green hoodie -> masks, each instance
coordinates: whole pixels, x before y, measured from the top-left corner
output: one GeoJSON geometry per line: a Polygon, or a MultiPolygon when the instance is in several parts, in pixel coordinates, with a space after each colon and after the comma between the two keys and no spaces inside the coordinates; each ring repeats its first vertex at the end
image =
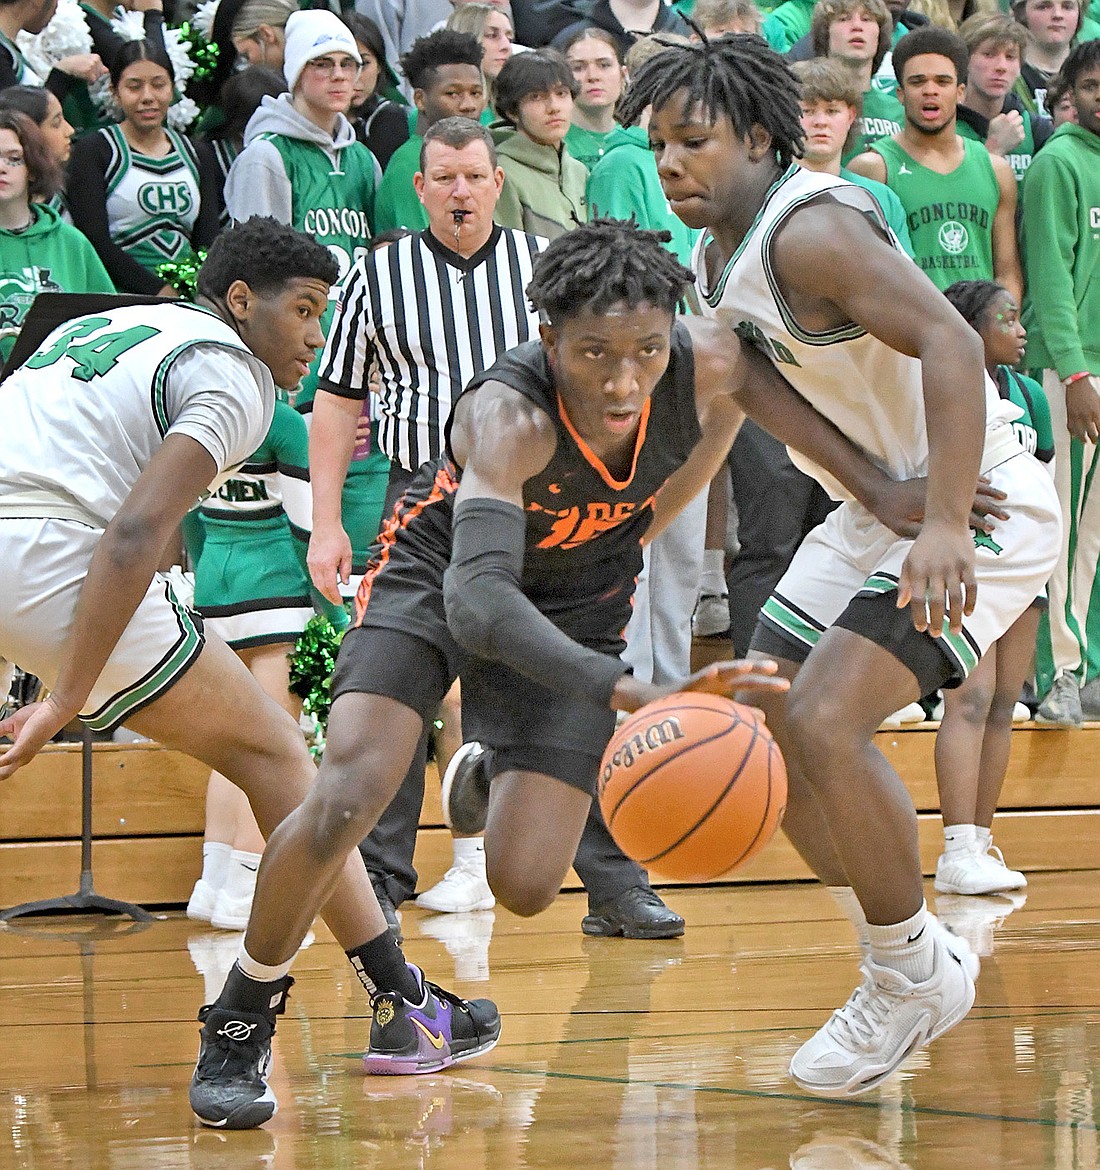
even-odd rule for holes
{"type": "Polygon", "coordinates": [[[671,231],[672,239],[667,246],[685,266],[690,267],[691,256],[698,232],[689,228],[672,212],[659,181],[654,156],[649,147],[647,132],[639,126],[616,129],[605,141],[604,154],[594,166],[588,180],[587,198],[590,215],[627,219],[633,217],[641,228],[671,231]]]}
{"type": "MultiPolygon", "coordinates": [[[[32,224],[22,231],[0,230],[0,330],[18,329],[29,307],[39,292],[115,292],[114,286],[91,244],[79,230],[62,220],[57,211],[47,206],[31,204],[32,224]]],[[[0,338],[0,358],[6,359],[14,343],[14,334],[0,338]]]]}
{"type": "Polygon", "coordinates": [[[494,128],[499,163],[505,174],[505,180],[494,218],[500,225],[550,239],[556,238],[575,225],[575,221],[586,222],[588,217],[585,193],[588,171],[565,150],[542,145],[509,127],[502,131],[494,128]]]}
{"type": "Polygon", "coordinates": [[[1081,372],[1100,374],[1100,136],[1075,124],[1063,124],[1036,155],[1023,180],[1023,258],[1030,294],[1025,300],[1024,320],[1028,331],[1027,364],[1031,369],[1051,368],[1062,378],[1081,372]]]}

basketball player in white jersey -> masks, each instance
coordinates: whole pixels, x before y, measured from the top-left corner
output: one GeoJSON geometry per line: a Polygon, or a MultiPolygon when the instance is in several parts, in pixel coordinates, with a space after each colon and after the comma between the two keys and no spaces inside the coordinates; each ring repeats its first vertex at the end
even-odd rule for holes
{"type": "Polygon", "coordinates": [[[761,613],[752,644],[795,680],[788,697],[757,696],[784,750],[793,782],[784,830],[859,929],[864,952],[860,987],[791,1061],[791,1075],[802,1088],[827,1096],[851,1096],[876,1087],[912,1052],[963,1019],[973,1002],[977,961],[928,914],[923,896],[916,816],[905,786],[872,741],[883,718],[930,691],[962,678],[1040,592],[1057,558],[1060,522],[1050,479],[1012,436],[1012,414],[984,373],[981,350],[947,301],[897,247],[874,200],[846,181],[793,166],[801,146],[798,85],[782,60],[757,37],[738,36],[670,48],[648,61],[632,80],[626,119],[652,104],[649,132],[665,194],[688,227],[706,229],[695,256],[703,309],[758,345],[798,392],[897,480],[927,476],[923,523],[915,539],[903,539],[882,525],[820,468],[800,463],[844,503],[808,536],[761,613]],[[1005,493],[1004,518],[989,534],[967,525],[979,472],[1005,493]]]}
{"type": "MultiPolygon", "coordinates": [[[[74,319],[53,332],[0,389],[4,422],[0,452],[0,654],[44,680],[49,696],[0,722],[0,736],[13,736],[13,746],[0,745],[0,781],[24,765],[60,729],[78,715],[93,728],[127,727],[205,762],[246,792],[265,837],[302,802],[316,773],[295,720],[264,693],[238,657],[216,636],[205,636],[156,569],[166,545],[189,508],[257,450],[272,424],[276,385],[292,389],[303,378],[324,339],[319,323],[338,269],[327,248],[275,220],[254,218],[216,240],[198,277],[199,304],[138,305],[74,319]]],[[[264,984],[264,1017],[214,1005],[202,1009],[202,1048],[192,1087],[192,1106],[203,1123],[232,1129],[258,1124],[275,1113],[276,1103],[264,1080],[276,1015],[283,1011],[287,978],[275,998],[264,984]]],[[[329,891],[322,915],[346,949],[389,935],[360,856],[353,851],[329,891]]],[[[286,957],[279,914],[274,925],[254,925],[229,982],[248,987],[286,957]]],[[[480,1019],[499,1030],[495,1006],[482,999],[480,1019]]],[[[468,1016],[466,1002],[450,996],[447,1009],[468,1016]]],[[[431,1009],[437,989],[426,983],[425,1004],[431,1009]]]]}

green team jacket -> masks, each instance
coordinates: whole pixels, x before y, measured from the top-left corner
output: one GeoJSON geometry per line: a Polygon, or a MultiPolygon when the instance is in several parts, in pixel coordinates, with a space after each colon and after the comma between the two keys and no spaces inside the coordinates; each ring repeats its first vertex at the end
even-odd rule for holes
{"type": "Polygon", "coordinates": [[[1028,330],[1027,365],[1031,369],[1051,368],[1062,378],[1083,371],[1100,375],[1100,136],[1071,123],[1060,127],[1033,160],[1025,175],[1023,189],[1022,251],[1029,292],[1025,302],[1024,320],[1028,330]]]}
{"type": "MultiPolygon", "coordinates": [[[[115,292],[114,286],[91,244],[79,230],[63,221],[56,210],[45,205],[31,204],[32,223],[20,233],[0,229],[0,330],[18,330],[32,302],[40,292],[115,292]]],[[[14,343],[14,333],[0,336],[0,360],[6,359],[14,343]]]]}
{"type": "Polygon", "coordinates": [[[1055,456],[1053,431],[1048,400],[1042,386],[1034,379],[1002,365],[997,367],[995,380],[1001,397],[1019,406],[1025,413],[1011,424],[1015,435],[1025,449],[1046,465],[1052,462],[1055,456]]]}

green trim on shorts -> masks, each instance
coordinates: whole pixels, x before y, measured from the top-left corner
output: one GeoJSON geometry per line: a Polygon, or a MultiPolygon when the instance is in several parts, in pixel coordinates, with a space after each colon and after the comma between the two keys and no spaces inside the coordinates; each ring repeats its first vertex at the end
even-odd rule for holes
{"type": "Polygon", "coordinates": [[[872,574],[864,583],[859,592],[883,594],[898,590],[898,583],[896,579],[880,574],[872,574]]]}
{"type": "Polygon", "coordinates": [[[950,660],[957,665],[963,678],[967,678],[979,662],[979,656],[966,638],[964,634],[956,634],[945,628],[941,636],[935,640],[950,660]]]}
{"type": "Polygon", "coordinates": [[[811,624],[804,618],[790,609],[773,594],[767,600],[761,608],[761,613],[782,630],[798,641],[811,647],[816,646],[824,631],[811,624]]]}
{"type": "Polygon", "coordinates": [[[191,665],[205,642],[204,635],[194,622],[191,614],[176,598],[170,587],[166,586],[168,599],[173,606],[180,630],[180,638],[164,658],[146,675],[126,690],[117,693],[95,712],[81,720],[93,731],[100,732],[112,730],[137,710],[147,705],[172,686],[191,665]]]}

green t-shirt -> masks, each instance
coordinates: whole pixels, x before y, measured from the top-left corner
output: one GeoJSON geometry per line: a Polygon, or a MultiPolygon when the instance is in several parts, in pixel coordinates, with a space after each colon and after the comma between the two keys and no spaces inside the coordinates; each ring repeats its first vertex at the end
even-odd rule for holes
{"type": "MultiPolygon", "coordinates": [[[[1031,117],[1025,112],[1023,116],[1024,138],[1012,153],[1004,156],[1014,172],[1018,189],[1023,180],[1024,175],[1035,154],[1035,147],[1031,117]]],[[[957,124],[957,132],[963,138],[984,144],[984,140],[976,129],[960,119],[957,124]]]]}
{"type": "Polygon", "coordinates": [[[885,158],[888,186],[897,194],[904,208],[915,260],[929,278],[942,290],[959,280],[993,280],[992,225],[1000,200],[1000,191],[988,153],[983,145],[964,139],[964,160],[949,174],[940,174],[921,165],[891,137],[875,141],[870,148],[885,158]]]}
{"type": "Polygon", "coordinates": [[[376,195],[375,206],[375,231],[379,233],[401,227],[414,231],[425,230],[428,226],[428,216],[414,189],[413,177],[419,170],[420,151],[423,139],[419,136],[412,136],[393,153],[386,167],[376,195]]]}
{"type": "Polygon", "coordinates": [[[565,138],[565,146],[570,155],[585,166],[590,173],[596,164],[606,152],[609,139],[615,134],[618,127],[608,132],[594,132],[572,124],[565,138]]]}
{"type": "Polygon", "coordinates": [[[873,141],[898,134],[903,127],[905,119],[903,106],[896,96],[896,85],[873,80],[870,89],[863,94],[863,111],[855,126],[856,136],[853,148],[842,155],[842,167],[858,154],[867,150],[873,141]]]}
{"type": "Polygon", "coordinates": [[[909,234],[905,211],[896,193],[884,184],[849,171],[841,167],[840,177],[856,184],[871,192],[877,200],[887,222],[906,254],[913,258],[913,249],[909,234]]]}
{"type": "Polygon", "coordinates": [[[786,0],[769,14],[763,23],[762,33],[765,39],[776,52],[785,53],[798,41],[810,31],[815,0],[786,0]]]}

